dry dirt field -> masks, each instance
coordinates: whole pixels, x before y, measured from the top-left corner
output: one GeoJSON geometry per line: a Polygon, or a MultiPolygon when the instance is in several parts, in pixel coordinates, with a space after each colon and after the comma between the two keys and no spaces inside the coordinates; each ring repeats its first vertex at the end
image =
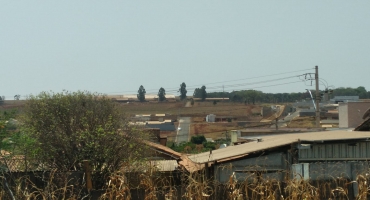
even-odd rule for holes
{"type": "Polygon", "coordinates": [[[235,122],[205,123],[205,116],[209,114],[214,114],[217,116],[232,116],[236,117],[238,121],[258,121],[262,118],[254,116],[259,114],[261,110],[261,105],[246,105],[241,103],[219,102],[214,106],[212,102],[195,102],[193,106],[185,102],[166,102],[162,103],[158,102],[150,102],[140,103],[136,102],[132,103],[121,104],[123,111],[130,115],[137,114],[166,114],[192,117],[192,123],[190,126],[190,131],[191,135],[196,135],[201,134],[208,138],[218,138],[225,137],[225,132],[231,130],[243,128],[235,122]]]}
{"type": "Polygon", "coordinates": [[[313,117],[299,117],[295,119],[294,119],[289,123],[288,128],[303,128],[301,127],[308,128],[314,128],[316,127],[315,122],[315,118],[313,117]]]}
{"type": "Polygon", "coordinates": [[[241,103],[219,102],[215,105],[213,105],[213,102],[195,102],[193,106],[186,107],[190,105],[185,102],[147,102],[143,103],[135,102],[131,103],[123,103],[121,104],[124,111],[128,114],[165,114],[189,116],[205,116],[209,114],[221,115],[226,116],[248,116],[254,113],[260,113],[260,107],[256,105],[245,105],[241,103]]]}
{"type": "MultiPolygon", "coordinates": [[[[246,105],[242,103],[219,102],[215,105],[211,102],[195,102],[194,105],[190,105],[190,103],[182,102],[146,102],[142,103],[138,102],[132,102],[128,103],[120,103],[121,106],[124,112],[129,115],[142,114],[165,114],[176,115],[194,117],[199,117],[194,121],[201,121],[209,114],[214,114],[220,116],[232,116],[236,117],[240,120],[239,118],[243,118],[247,119],[251,115],[260,113],[261,106],[257,105],[246,105]]],[[[23,107],[25,101],[22,100],[18,101],[7,101],[0,105],[0,110],[14,109],[18,109],[23,107]]]]}
{"type": "Polygon", "coordinates": [[[16,109],[21,110],[23,108],[25,101],[21,100],[15,101],[17,100],[6,100],[5,102],[1,102],[0,105],[0,112],[4,112],[3,111],[16,109]]]}

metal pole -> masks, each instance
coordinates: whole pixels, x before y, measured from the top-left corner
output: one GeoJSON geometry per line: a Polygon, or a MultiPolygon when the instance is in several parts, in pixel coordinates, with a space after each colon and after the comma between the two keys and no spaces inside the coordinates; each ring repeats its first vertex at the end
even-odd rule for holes
{"type": "Polygon", "coordinates": [[[320,98],[319,83],[318,66],[315,66],[315,74],[316,90],[316,97],[315,101],[316,105],[316,127],[319,128],[320,128],[320,113],[319,100],[320,98]]]}

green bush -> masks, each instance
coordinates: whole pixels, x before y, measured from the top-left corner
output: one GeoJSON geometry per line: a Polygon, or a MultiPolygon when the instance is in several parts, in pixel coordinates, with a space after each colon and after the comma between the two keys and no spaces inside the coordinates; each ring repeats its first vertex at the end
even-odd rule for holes
{"type": "Polygon", "coordinates": [[[171,147],[171,149],[175,150],[173,151],[181,152],[185,152],[187,146],[188,146],[192,149],[191,150],[195,149],[195,144],[191,142],[183,142],[179,144],[175,144],[175,142],[171,147]]]}
{"type": "Polygon", "coordinates": [[[196,136],[192,136],[191,138],[191,142],[195,144],[204,144],[202,143],[207,142],[205,137],[203,135],[200,135],[196,136]]]}
{"type": "Polygon", "coordinates": [[[215,150],[216,148],[216,143],[212,142],[204,142],[203,144],[204,148],[208,149],[212,150],[210,149],[215,150]]]}

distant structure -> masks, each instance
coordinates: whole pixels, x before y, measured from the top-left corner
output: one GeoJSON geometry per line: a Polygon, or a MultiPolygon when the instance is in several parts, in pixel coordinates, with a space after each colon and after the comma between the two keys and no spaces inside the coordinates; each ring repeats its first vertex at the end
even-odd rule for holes
{"type": "Polygon", "coordinates": [[[370,131],[370,107],[364,114],[362,118],[364,119],[363,123],[362,123],[357,127],[353,130],[356,131],[370,131]]]}
{"type": "Polygon", "coordinates": [[[338,109],[339,113],[339,127],[342,128],[352,128],[356,127],[363,122],[363,117],[365,113],[370,107],[370,102],[341,102],[338,109]]]}
{"type": "Polygon", "coordinates": [[[330,102],[336,104],[340,102],[358,102],[359,100],[359,96],[336,96],[332,99],[330,99],[330,102]]]}
{"type": "Polygon", "coordinates": [[[206,116],[206,122],[215,122],[216,118],[216,115],[212,114],[210,114],[206,116]]]}
{"type": "MultiPolygon", "coordinates": [[[[134,102],[139,101],[136,94],[127,94],[123,95],[107,95],[107,97],[115,101],[120,102],[134,102]]],[[[158,101],[158,95],[156,94],[145,94],[145,97],[146,101],[158,101]]],[[[170,94],[166,94],[165,97],[166,97],[166,101],[174,101],[176,100],[175,95],[170,94]]]]}

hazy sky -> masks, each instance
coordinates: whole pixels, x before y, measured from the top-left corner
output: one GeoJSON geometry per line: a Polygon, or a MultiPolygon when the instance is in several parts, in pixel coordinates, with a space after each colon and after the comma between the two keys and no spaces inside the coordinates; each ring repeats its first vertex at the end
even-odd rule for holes
{"type": "Polygon", "coordinates": [[[140,84],[144,86],[148,93],[157,93],[160,87],[164,87],[168,93],[175,94],[181,83],[186,82],[189,96],[193,94],[193,88],[206,85],[208,92],[221,91],[224,84],[224,91],[254,89],[266,92],[304,92],[306,88],[314,88],[310,83],[301,81],[299,75],[306,73],[314,73],[314,66],[319,65],[319,75],[325,84],[337,87],[354,87],[363,86],[370,91],[370,1],[350,1],[346,0],[318,1],[255,1],[240,0],[226,1],[84,1],[80,0],[50,1],[16,1],[0,0],[0,95],[12,100],[16,93],[24,96],[50,90],[55,92],[84,90],[109,94],[136,94],[140,84]]]}

